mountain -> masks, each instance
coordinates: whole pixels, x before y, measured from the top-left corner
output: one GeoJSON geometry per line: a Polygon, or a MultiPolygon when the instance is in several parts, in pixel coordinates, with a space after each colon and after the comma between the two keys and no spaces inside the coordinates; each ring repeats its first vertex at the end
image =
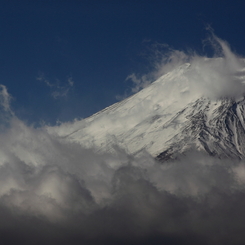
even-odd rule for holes
{"type": "Polygon", "coordinates": [[[204,151],[211,155],[222,157],[242,158],[245,154],[245,119],[244,115],[245,107],[245,101],[243,97],[237,99],[229,98],[210,98],[204,95],[202,89],[197,89],[196,76],[190,76],[195,68],[189,63],[185,63],[162,76],[150,85],[132,96],[122,101],[112,105],[97,113],[88,118],[70,123],[63,124],[59,126],[48,128],[48,132],[71,142],[77,142],[86,148],[92,148],[99,153],[104,152],[115,152],[118,147],[125,150],[128,154],[136,154],[144,150],[148,152],[154,157],[162,161],[174,158],[180,153],[184,153],[192,149],[196,149],[200,151],[204,151]]]}

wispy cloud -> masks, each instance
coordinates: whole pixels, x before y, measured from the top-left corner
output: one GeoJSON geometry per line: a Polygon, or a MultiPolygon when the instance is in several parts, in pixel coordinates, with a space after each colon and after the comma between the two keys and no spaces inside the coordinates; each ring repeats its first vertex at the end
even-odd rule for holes
{"type": "Polygon", "coordinates": [[[0,103],[4,110],[4,111],[9,112],[13,111],[11,109],[10,103],[12,99],[11,95],[8,92],[6,86],[5,86],[1,84],[0,85],[0,103]]]}
{"type": "Polygon", "coordinates": [[[60,97],[66,97],[71,89],[74,85],[74,82],[72,76],[69,76],[66,80],[65,82],[61,82],[61,80],[57,79],[55,79],[55,82],[50,82],[50,79],[47,78],[44,73],[40,72],[37,77],[36,79],[39,81],[43,82],[49,87],[51,91],[51,95],[54,99],[58,99],[60,97]]]}

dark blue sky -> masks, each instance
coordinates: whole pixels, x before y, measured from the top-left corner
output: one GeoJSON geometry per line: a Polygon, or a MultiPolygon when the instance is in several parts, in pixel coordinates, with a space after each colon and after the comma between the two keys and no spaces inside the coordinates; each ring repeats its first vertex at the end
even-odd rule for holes
{"type": "Polygon", "coordinates": [[[132,73],[144,73],[147,69],[147,60],[143,54],[147,52],[147,45],[154,42],[165,43],[176,49],[193,49],[204,54],[209,51],[202,48],[202,40],[208,36],[205,27],[209,23],[219,37],[229,42],[233,50],[241,55],[245,55],[244,39],[245,35],[245,1],[213,0],[147,0],[117,0],[53,0],[12,1],[1,1],[0,16],[0,83],[7,86],[9,92],[13,97],[12,106],[19,117],[31,123],[37,123],[43,120],[52,124],[59,120],[64,121],[71,120],[76,117],[86,117],[117,101],[115,95],[121,95],[130,90],[131,83],[124,80],[132,73]]]}

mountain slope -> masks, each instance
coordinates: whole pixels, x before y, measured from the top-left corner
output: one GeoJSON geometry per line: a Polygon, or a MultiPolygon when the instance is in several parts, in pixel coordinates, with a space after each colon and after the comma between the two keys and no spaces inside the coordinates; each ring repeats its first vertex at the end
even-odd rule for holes
{"type": "Polygon", "coordinates": [[[245,154],[245,138],[244,115],[244,99],[237,102],[231,99],[226,99],[214,101],[211,101],[205,98],[200,98],[177,115],[177,118],[182,116],[188,119],[176,136],[174,136],[168,143],[168,148],[156,157],[163,160],[178,153],[182,153],[188,149],[192,148],[205,151],[209,154],[223,157],[242,158],[245,154]]]}
{"type": "Polygon", "coordinates": [[[222,99],[210,99],[204,96],[201,90],[198,90],[195,82],[196,76],[189,76],[194,72],[192,67],[188,62],[161,77],[149,86],[136,94],[101,111],[86,119],[65,124],[56,127],[48,128],[49,133],[57,135],[66,140],[74,142],[79,142],[84,148],[92,148],[99,152],[114,152],[116,147],[120,147],[130,154],[136,154],[143,150],[162,161],[174,157],[179,153],[183,153],[193,148],[206,152],[211,155],[216,155],[220,157],[231,157],[242,158],[245,154],[245,120],[244,116],[245,104],[244,99],[236,100],[230,98],[222,99]]]}

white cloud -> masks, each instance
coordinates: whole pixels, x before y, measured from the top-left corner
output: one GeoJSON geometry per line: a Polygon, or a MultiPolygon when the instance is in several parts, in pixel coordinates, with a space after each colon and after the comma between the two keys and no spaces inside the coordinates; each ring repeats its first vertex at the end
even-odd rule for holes
{"type": "Polygon", "coordinates": [[[9,112],[13,113],[12,112],[10,104],[12,98],[8,92],[6,86],[5,86],[1,84],[0,87],[0,103],[5,112],[9,112]]]}
{"type": "Polygon", "coordinates": [[[26,125],[16,118],[12,118],[11,126],[0,136],[0,215],[1,219],[0,230],[0,236],[5,236],[6,244],[10,244],[17,237],[25,238],[28,242],[42,240],[52,240],[52,244],[67,244],[68,239],[76,239],[77,243],[110,244],[112,236],[115,242],[130,242],[134,244],[160,244],[165,243],[176,244],[176,236],[185,244],[200,244],[203,238],[211,244],[224,244],[227,238],[230,244],[236,244],[237,239],[244,240],[244,205],[245,201],[244,188],[244,175],[245,163],[241,161],[225,160],[216,159],[197,152],[191,152],[180,160],[161,164],[145,153],[133,157],[119,150],[117,155],[104,154],[96,155],[92,149],[83,149],[79,144],[67,142],[60,138],[49,135],[44,128],[35,129],[26,125]],[[32,231],[35,236],[27,235],[27,231],[32,231]],[[220,233],[228,228],[231,233],[220,233]],[[32,230],[38,224],[39,229],[32,230]],[[12,239],[6,237],[11,233],[12,239]],[[11,230],[14,225],[15,229],[11,230]]]}
{"type": "Polygon", "coordinates": [[[230,48],[227,42],[212,34],[208,41],[214,50],[214,55],[211,59],[205,56],[201,56],[192,51],[188,52],[189,53],[169,48],[163,52],[160,52],[156,47],[155,54],[156,58],[151,60],[153,71],[142,76],[132,74],[126,79],[131,79],[134,85],[132,92],[137,92],[141,89],[146,87],[153,81],[184,64],[189,63],[191,68],[183,75],[189,82],[189,90],[193,93],[200,93],[205,96],[216,99],[223,97],[227,97],[238,98],[244,95],[245,91],[245,59],[240,56],[233,53],[230,48]]]}

